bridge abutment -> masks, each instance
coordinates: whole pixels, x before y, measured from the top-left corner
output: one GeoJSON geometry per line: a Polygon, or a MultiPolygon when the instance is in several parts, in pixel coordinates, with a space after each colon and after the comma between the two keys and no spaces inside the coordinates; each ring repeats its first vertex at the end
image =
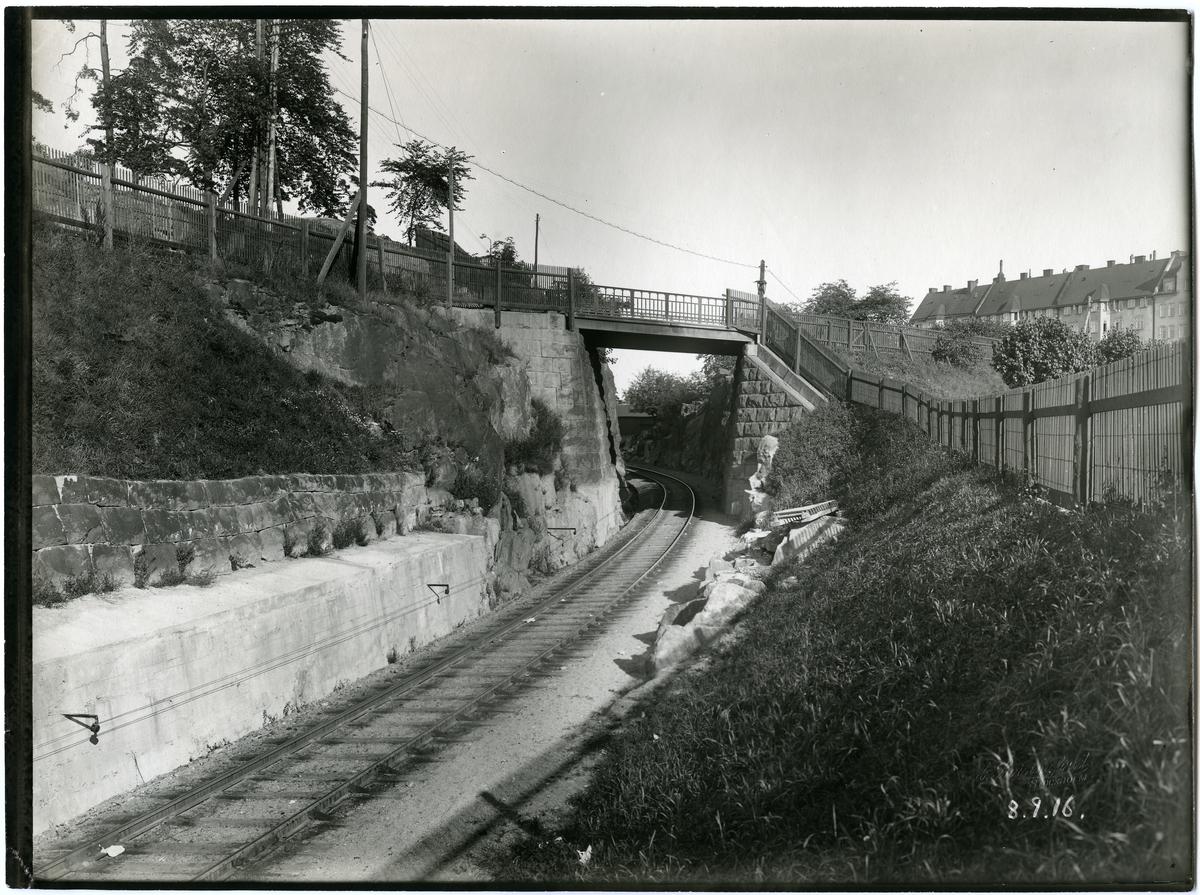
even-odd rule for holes
{"type": "Polygon", "coordinates": [[[759,356],[755,345],[748,345],[738,361],[735,371],[733,405],[728,434],[729,446],[723,482],[723,508],[725,512],[740,516],[748,509],[749,478],[756,472],[758,465],[757,449],[762,436],[779,434],[804,413],[814,409],[826,399],[797,376],[790,382],[786,381],[759,356]]]}

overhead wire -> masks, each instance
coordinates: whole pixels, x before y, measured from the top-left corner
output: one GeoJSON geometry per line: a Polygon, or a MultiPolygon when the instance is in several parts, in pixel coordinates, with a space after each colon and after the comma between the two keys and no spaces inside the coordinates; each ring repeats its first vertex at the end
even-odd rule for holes
{"type": "Polygon", "coordinates": [[[782,280],[775,271],[768,267],[766,269],[783,288],[798,301],[802,301],[782,280]]]}
{"type": "MultiPolygon", "coordinates": [[[[474,166],[506,182],[574,213],[621,232],[670,249],[714,261],[740,267],[754,268],[758,265],[718,257],[669,243],[616,224],[574,207],[514,180],[488,167],[475,159],[474,166]]],[[[411,127],[396,121],[373,107],[368,106],[369,109],[385,119],[403,127],[409,132],[423,140],[444,149],[450,148],[438,141],[424,135],[411,127]]],[[[353,95],[339,88],[333,88],[351,100],[356,100],[353,95]]]]}

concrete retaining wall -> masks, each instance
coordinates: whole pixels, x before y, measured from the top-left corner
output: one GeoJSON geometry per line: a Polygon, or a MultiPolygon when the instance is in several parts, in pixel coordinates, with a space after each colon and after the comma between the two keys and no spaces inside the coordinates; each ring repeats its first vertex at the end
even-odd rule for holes
{"type": "Polygon", "coordinates": [[[194,558],[186,571],[223,574],[243,566],[284,559],[286,542],[295,542],[294,556],[304,552],[310,528],[320,519],[330,527],[344,520],[361,520],[367,537],[410,530],[427,510],[424,477],[420,472],[358,475],[314,475],[300,474],[203,481],[130,481],[90,476],[33,476],[33,575],[53,583],[91,572],[111,574],[118,585],[134,584],[135,562],[141,554],[153,579],[175,563],[176,547],[191,547],[194,558]]]}
{"type": "Polygon", "coordinates": [[[239,572],[208,588],[129,589],[75,600],[66,608],[34,608],[33,679],[34,833],[40,832],[205,753],[213,746],[243,735],[305,703],[324,697],[341,682],[355,680],[387,664],[389,650],[403,653],[447,633],[464,620],[486,612],[486,572],[490,556],[488,539],[480,536],[418,533],[318,558],[293,559],[239,572]],[[96,714],[101,726],[97,746],[88,742],[88,731],[62,716],[66,713],[96,714]],[[449,595],[435,596],[427,584],[449,584],[449,595]]]}

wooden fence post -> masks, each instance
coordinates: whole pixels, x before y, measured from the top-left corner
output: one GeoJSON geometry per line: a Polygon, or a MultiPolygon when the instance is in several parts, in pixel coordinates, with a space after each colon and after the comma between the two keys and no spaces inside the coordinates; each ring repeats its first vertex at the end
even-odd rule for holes
{"type": "Polygon", "coordinates": [[[111,252],[113,245],[114,203],[112,177],[112,166],[102,164],[100,167],[103,205],[105,218],[103,229],[103,247],[111,252]]]}
{"type": "Polygon", "coordinates": [[[878,409],[882,410],[884,406],[884,387],[885,379],[881,375],[878,385],[877,405],[878,409]]]}
{"type": "Polygon", "coordinates": [[[496,266],[494,306],[494,316],[495,328],[499,329],[501,326],[502,284],[502,268],[499,259],[496,259],[496,266]]]}
{"type": "Polygon", "coordinates": [[[568,268],[568,294],[567,325],[568,331],[575,331],[575,323],[574,319],[575,311],[575,276],[573,268],[568,268]]]}
{"type": "Polygon", "coordinates": [[[972,460],[977,466],[980,462],[980,431],[979,408],[979,401],[976,399],[971,401],[972,407],[972,460]]]}
{"type": "Polygon", "coordinates": [[[1090,427],[1090,376],[1085,375],[1076,380],[1075,397],[1075,432],[1073,442],[1073,471],[1072,484],[1073,496],[1078,504],[1086,504],[1088,500],[1088,474],[1090,427]]]}
{"type": "Polygon", "coordinates": [[[207,206],[207,223],[209,254],[212,260],[218,260],[217,223],[217,201],[215,192],[208,190],[205,194],[207,206]]]}
{"type": "Polygon", "coordinates": [[[1003,472],[1003,443],[1005,426],[1002,414],[1004,403],[1004,397],[997,396],[994,401],[996,416],[994,421],[995,429],[995,466],[998,472],[1003,472]]]}
{"type": "Polygon", "coordinates": [[[733,299],[730,288],[726,290],[725,317],[725,323],[726,329],[734,330],[733,299]]]}
{"type": "Polygon", "coordinates": [[[305,275],[307,275],[309,268],[310,245],[309,232],[309,220],[304,218],[301,222],[300,249],[301,251],[301,265],[305,275]]]}
{"type": "Polygon", "coordinates": [[[854,372],[852,368],[848,368],[846,376],[846,402],[854,402],[853,392],[854,372]]]}
{"type": "Polygon", "coordinates": [[[385,295],[387,294],[387,288],[385,267],[384,244],[382,237],[376,236],[377,241],[378,263],[382,289],[385,295]]]}
{"type": "Polygon", "coordinates": [[[1032,408],[1033,394],[1031,390],[1022,392],[1022,454],[1023,470],[1027,477],[1034,475],[1034,458],[1032,454],[1032,443],[1033,429],[1032,408]]]}

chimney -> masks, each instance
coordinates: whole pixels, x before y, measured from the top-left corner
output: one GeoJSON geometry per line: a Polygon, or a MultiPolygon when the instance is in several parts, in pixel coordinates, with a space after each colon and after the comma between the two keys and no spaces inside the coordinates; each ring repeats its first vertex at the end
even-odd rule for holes
{"type": "Polygon", "coordinates": [[[1151,260],[1156,260],[1157,253],[1155,249],[1151,255],[1151,260]]]}
{"type": "Polygon", "coordinates": [[[1020,275],[1020,279],[1025,281],[1028,277],[1028,273],[1026,272],[1021,272],[1020,275]]]}
{"type": "Polygon", "coordinates": [[[974,290],[978,285],[978,279],[968,280],[968,290],[974,290]]]}
{"type": "Polygon", "coordinates": [[[949,285],[944,285],[943,288],[943,293],[947,293],[953,288],[949,285]]]}
{"type": "Polygon", "coordinates": [[[1143,263],[1147,260],[1145,255],[1136,255],[1133,259],[1133,263],[1137,263],[1138,264],[1143,263]]]}
{"type": "Polygon", "coordinates": [[[1090,269],[1088,264],[1078,264],[1075,269],[1077,271],[1085,271],[1090,269]]]}
{"type": "Polygon", "coordinates": [[[1108,260],[1107,263],[1107,268],[1111,268],[1115,266],[1115,260],[1108,260]]]}
{"type": "Polygon", "coordinates": [[[934,293],[938,292],[937,291],[936,287],[929,287],[928,291],[930,294],[934,293]]]}
{"type": "Polygon", "coordinates": [[[1043,269],[1043,277],[1049,277],[1054,275],[1054,269],[1043,269]]]}

